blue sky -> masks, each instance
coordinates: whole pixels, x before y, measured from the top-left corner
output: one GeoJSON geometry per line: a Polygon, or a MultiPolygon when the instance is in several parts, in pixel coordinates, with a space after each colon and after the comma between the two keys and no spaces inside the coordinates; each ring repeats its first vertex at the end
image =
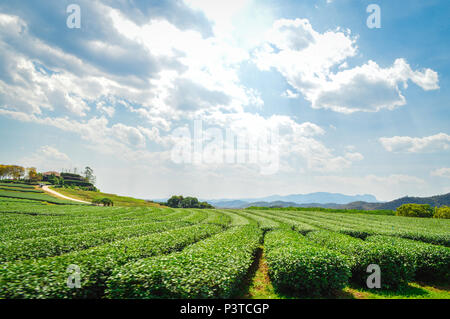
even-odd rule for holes
{"type": "Polygon", "coordinates": [[[100,190],[146,198],[161,198],[176,194],[192,195],[204,198],[242,198],[322,191],[350,194],[373,194],[380,200],[390,200],[404,195],[425,196],[450,192],[450,133],[448,128],[450,92],[449,25],[450,7],[446,1],[388,0],[242,1],[173,0],[165,1],[81,1],[0,2],[0,162],[34,166],[41,170],[81,169],[87,165],[94,168],[100,190]],[[368,28],[366,7],[376,3],[381,9],[381,28],[368,28]],[[67,28],[67,5],[79,4],[81,28],[67,28]],[[226,142],[227,133],[249,138],[244,144],[226,142]],[[194,134],[199,122],[202,127],[202,136],[194,134]]]}

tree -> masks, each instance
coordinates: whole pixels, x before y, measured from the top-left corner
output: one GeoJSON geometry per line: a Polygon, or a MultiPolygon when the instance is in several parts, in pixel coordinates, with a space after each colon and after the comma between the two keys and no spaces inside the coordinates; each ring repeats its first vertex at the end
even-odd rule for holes
{"type": "Polygon", "coordinates": [[[404,204],[397,208],[396,212],[396,216],[413,217],[433,217],[433,216],[434,211],[429,204],[404,204]]]}
{"type": "Polygon", "coordinates": [[[181,203],[183,200],[183,196],[179,196],[173,195],[167,202],[168,207],[177,208],[181,207],[181,203]]]}
{"type": "Polygon", "coordinates": [[[89,182],[95,186],[96,178],[93,173],[93,169],[87,166],[85,169],[84,174],[84,176],[87,182],[89,182]]]}
{"type": "Polygon", "coordinates": [[[193,197],[188,197],[184,198],[183,196],[179,196],[173,195],[167,202],[167,206],[174,208],[199,208],[203,209],[206,208],[213,209],[214,207],[208,203],[206,202],[199,202],[197,198],[193,197]]]}
{"type": "Polygon", "coordinates": [[[7,174],[8,170],[6,165],[0,165],[0,179],[2,179],[7,176],[7,174]]]}
{"type": "Polygon", "coordinates": [[[199,207],[199,203],[197,198],[193,197],[185,197],[181,202],[181,207],[184,208],[197,208],[199,207]]]}
{"type": "Polygon", "coordinates": [[[14,165],[12,165],[11,168],[11,174],[13,178],[13,179],[17,180],[24,176],[25,172],[25,168],[20,166],[14,165]]]}
{"type": "Polygon", "coordinates": [[[6,177],[7,178],[19,179],[24,175],[25,171],[25,169],[23,167],[15,165],[0,165],[0,178],[2,179],[6,177]]]}
{"type": "Polygon", "coordinates": [[[35,182],[42,180],[42,175],[37,173],[37,171],[35,167],[30,167],[32,168],[27,168],[27,172],[28,178],[30,181],[35,182]]]}
{"type": "Polygon", "coordinates": [[[436,218],[450,219],[450,207],[446,206],[441,206],[443,207],[437,208],[437,206],[433,217],[436,218]]]}
{"type": "Polygon", "coordinates": [[[210,204],[206,202],[200,202],[199,204],[199,208],[204,209],[215,209],[213,208],[215,207],[210,204]]]}

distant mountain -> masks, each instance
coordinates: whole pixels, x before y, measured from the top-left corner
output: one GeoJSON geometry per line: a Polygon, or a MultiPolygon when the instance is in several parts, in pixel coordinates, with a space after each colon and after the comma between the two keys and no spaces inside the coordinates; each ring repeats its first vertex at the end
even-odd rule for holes
{"type": "Polygon", "coordinates": [[[450,206],[450,193],[442,195],[438,195],[430,197],[403,197],[389,202],[379,203],[373,203],[361,201],[357,201],[346,204],[341,204],[329,203],[325,204],[315,203],[299,204],[291,202],[276,201],[270,202],[257,202],[249,203],[239,208],[244,208],[252,206],[265,207],[318,207],[340,209],[348,209],[371,210],[394,210],[401,205],[410,203],[423,204],[428,204],[432,206],[450,206]]]}
{"type": "Polygon", "coordinates": [[[236,209],[245,207],[248,203],[248,202],[240,200],[205,200],[212,205],[217,208],[236,208],[236,209]]]}
{"type": "Polygon", "coordinates": [[[274,195],[260,198],[246,199],[241,200],[255,202],[260,201],[264,201],[269,202],[278,201],[291,202],[299,204],[314,203],[318,203],[323,204],[328,203],[345,204],[356,201],[378,202],[375,196],[367,194],[361,195],[346,195],[338,193],[316,192],[315,193],[303,194],[294,194],[282,196],[283,195],[274,195]]]}
{"type": "Polygon", "coordinates": [[[317,193],[301,194],[294,194],[282,196],[283,195],[273,195],[265,197],[257,198],[226,199],[205,200],[209,203],[219,208],[241,208],[253,203],[262,202],[270,203],[275,202],[286,202],[298,205],[311,203],[324,204],[332,203],[335,204],[347,204],[355,201],[378,202],[375,196],[367,194],[361,195],[346,195],[338,193],[316,192],[317,193]]]}
{"type": "MultiPolygon", "coordinates": [[[[432,206],[441,206],[445,205],[450,206],[450,193],[442,195],[438,195],[430,197],[404,197],[388,202],[378,202],[374,195],[347,195],[336,193],[317,192],[318,193],[290,195],[283,196],[279,195],[274,195],[262,198],[236,199],[223,199],[209,200],[201,199],[201,201],[205,201],[218,208],[232,208],[237,209],[251,206],[268,207],[317,207],[343,209],[359,209],[366,210],[387,209],[394,210],[403,204],[408,203],[429,204],[432,206]]],[[[164,202],[168,199],[153,200],[159,202],[164,202]]]]}
{"type": "Polygon", "coordinates": [[[246,208],[251,206],[262,207],[301,207],[301,204],[299,204],[291,202],[278,201],[268,202],[263,201],[261,202],[254,202],[245,204],[242,208],[246,208]]]}

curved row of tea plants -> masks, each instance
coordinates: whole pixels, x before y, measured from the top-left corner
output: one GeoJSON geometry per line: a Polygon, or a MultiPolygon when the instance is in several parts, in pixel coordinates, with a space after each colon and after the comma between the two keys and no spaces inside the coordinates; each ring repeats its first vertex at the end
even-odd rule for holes
{"type": "Polygon", "coordinates": [[[48,236],[39,236],[51,233],[58,230],[70,232],[73,227],[79,227],[88,226],[92,224],[97,224],[101,228],[102,223],[115,222],[128,222],[133,221],[136,223],[140,222],[159,221],[176,221],[184,218],[189,219],[193,213],[186,211],[180,211],[169,214],[162,214],[156,213],[150,214],[144,211],[122,211],[121,214],[100,217],[96,216],[85,217],[63,216],[41,216],[30,219],[26,219],[17,214],[7,219],[0,218],[0,238],[7,239],[22,239],[31,238],[35,235],[38,237],[50,237],[48,236]]]}
{"type": "Polygon", "coordinates": [[[181,252],[165,256],[144,259],[126,265],[114,271],[113,275],[108,279],[106,294],[108,298],[228,298],[233,296],[252,264],[254,255],[262,239],[262,230],[253,225],[233,227],[224,232],[188,247],[181,252]]]}
{"type": "Polygon", "coordinates": [[[207,209],[203,211],[205,211],[208,213],[208,217],[204,220],[201,222],[205,223],[214,224],[225,226],[228,226],[231,222],[231,217],[222,213],[221,212],[216,210],[207,209]]]}
{"type": "Polygon", "coordinates": [[[275,287],[281,291],[296,292],[318,295],[326,295],[345,287],[351,275],[351,271],[349,259],[345,255],[317,246],[306,240],[304,236],[297,232],[290,230],[275,230],[266,234],[264,242],[266,258],[269,266],[269,274],[275,287]]]}
{"type": "Polygon", "coordinates": [[[351,235],[357,237],[364,238],[371,235],[386,235],[407,238],[441,245],[450,246],[450,221],[441,219],[437,220],[418,218],[408,218],[395,216],[379,215],[361,215],[336,213],[332,214],[319,212],[300,212],[278,211],[265,211],[275,216],[280,216],[298,221],[320,228],[351,235]]]}
{"type": "Polygon", "coordinates": [[[389,236],[375,235],[377,236],[371,236],[366,239],[367,242],[380,243],[387,243],[395,246],[401,254],[407,255],[409,259],[412,258],[415,264],[415,275],[416,279],[450,283],[450,248],[436,245],[419,242],[417,241],[389,236]]]}
{"type": "Polygon", "coordinates": [[[326,231],[315,231],[307,234],[306,237],[313,242],[322,246],[339,252],[349,257],[351,262],[352,275],[352,279],[360,285],[366,285],[367,273],[368,265],[375,264],[380,267],[382,276],[382,289],[396,289],[400,287],[405,286],[412,280],[415,272],[415,262],[410,254],[401,253],[397,247],[387,243],[377,243],[367,242],[361,239],[338,233],[326,231]]]}
{"type": "Polygon", "coordinates": [[[310,231],[315,230],[318,228],[302,222],[298,221],[292,218],[287,217],[282,215],[277,215],[268,213],[264,211],[248,211],[253,215],[255,215],[263,217],[269,219],[273,220],[279,223],[280,225],[287,226],[303,234],[305,234],[310,231]]]}
{"type": "Polygon", "coordinates": [[[72,251],[82,250],[109,242],[126,238],[140,236],[154,232],[160,232],[189,225],[189,223],[178,221],[171,221],[169,222],[163,222],[139,223],[129,226],[120,226],[103,230],[82,233],[62,236],[55,236],[42,238],[23,240],[18,240],[8,241],[0,243],[0,262],[12,261],[21,259],[38,258],[60,255],[72,251]]]}
{"type": "Polygon", "coordinates": [[[246,218],[254,220],[260,228],[264,231],[272,230],[273,229],[278,228],[282,225],[280,223],[272,219],[256,214],[252,214],[245,211],[233,211],[237,214],[246,218]]]}
{"type": "Polygon", "coordinates": [[[0,298],[96,298],[102,296],[105,286],[105,281],[114,269],[131,261],[147,257],[170,253],[181,249],[191,244],[215,234],[223,231],[223,227],[216,225],[208,225],[202,224],[177,229],[114,242],[81,251],[53,257],[0,264],[0,298]],[[67,284],[70,272],[66,271],[70,265],[75,265],[80,270],[80,288],[70,288],[67,284]]]}
{"type": "Polygon", "coordinates": [[[221,213],[227,216],[231,219],[230,226],[240,226],[249,225],[258,226],[258,223],[254,219],[247,216],[242,215],[238,212],[227,210],[220,210],[220,214],[221,213]]]}

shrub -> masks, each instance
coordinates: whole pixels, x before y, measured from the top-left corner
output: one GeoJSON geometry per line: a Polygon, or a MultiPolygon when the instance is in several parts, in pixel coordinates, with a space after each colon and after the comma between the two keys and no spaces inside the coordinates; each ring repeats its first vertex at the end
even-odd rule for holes
{"type": "Polygon", "coordinates": [[[371,236],[367,238],[367,242],[382,243],[387,243],[393,245],[398,249],[400,253],[413,259],[415,263],[416,273],[416,279],[430,279],[437,281],[449,282],[450,276],[449,270],[450,268],[450,248],[429,244],[407,239],[379,235],[377,236],[371,236]]]}
{"type": "Polygon", "coordinates": [[[331,291],[341,289],[346,285],[351,275],[349,259],[345,256],[339,253],[313,245],[305,239],[303,235],[291,230],[275,230],[266,234],[265,241],[266,255],[269,267],[269,274],[276,288],[282,291],[297,292],[312,294],[316,295],[321,294],[329,294],[331,291]]]}
{"type": "Polygon", "coordinates": [[[435,213],[433,217],[435,218],[450,219],[450,207],[446,206],[442,206],[442,207],[436,209],[435,213]]]}
{"type": "Polygon", "coordinates": [[[400,253],[399,249],[392,245],[387,243],[378,243],[366,242],[361,239],[342,234],[326,231],[315,231],[307,234],[307,238],[316,243],[344,254],[351,258],[352,280],[361,286],[365,286],[368,275],[367,268],[370,264],[376,264],[380,266],[381,272],[382,289],[396,289],[407,284],[413,277],[415,269],[414,268],[415,264],[411,257],[400,253]]]}
{"type": "Polygon", "coordinates": [[[433,217],[433,209],[430,205],[426,204],[404,204],[397,208],[396,214],[397,216],[410,217],[433,217]]]}
{"type": "Polygon", "coordinates": [[[114,206],[114,204],[112,200],[108,198],[103,198],[99,199],[94,199],[92,202],[92,204],[98,205],[109,206],[114,206]]]}
{"type": "Polygon", "coordinates": [[[168,199],[167,203],[161,203],[161,204],[174,208],[192,208],[209,209],[213,209],[214,207],[208,203],[206,202],[199,202],[197,198],[193,197],[188,197],[184,198],[183,196],[177,196],[175,195],[168,199]]]}

